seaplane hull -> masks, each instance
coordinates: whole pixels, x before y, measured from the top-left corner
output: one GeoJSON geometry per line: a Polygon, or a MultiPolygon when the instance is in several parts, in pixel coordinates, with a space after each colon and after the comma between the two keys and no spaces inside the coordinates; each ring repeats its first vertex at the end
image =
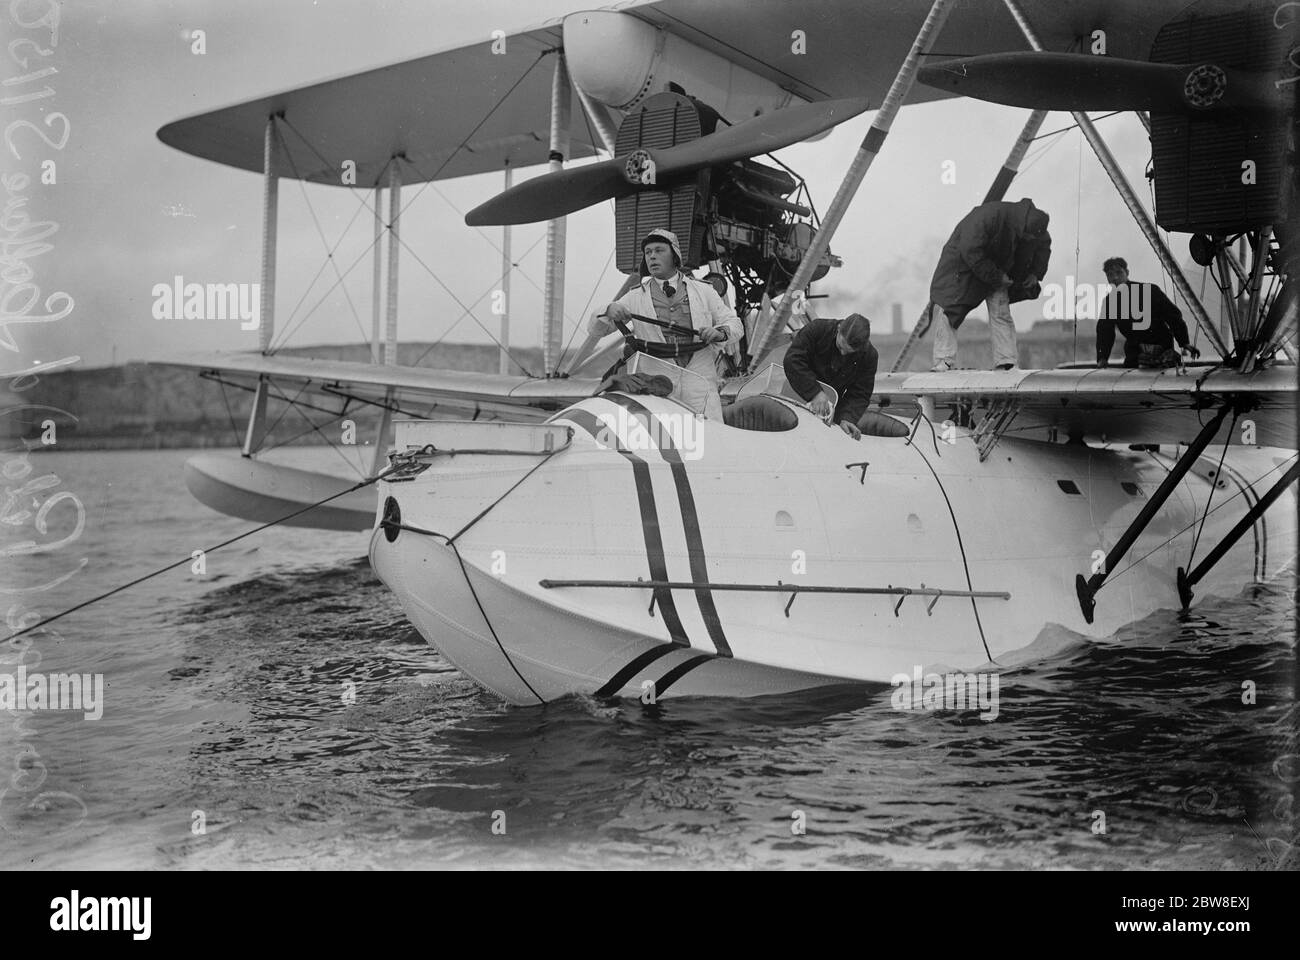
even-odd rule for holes
{"type": "Polygon", "coordinates": [[[463,569],[454,549],[438,539],[407,537],[390,549],[380,528],[372,533],[371,558],[377,573],[399,599],[405,615],[422,635],[459,669],[502,698],[516,705],[534,705],[572,694],[655,698],[702,695],[744,697],[790,693],[815,687],[845,683],[844,679],[769,667],[762,664],[715,657],[697,648],[667,643],[655,636],[575,613],[510,586],[505,580],[467,562],[463,569]]]}
{"type": "MultiPolygon", "coordinates": [[[[779,432],[752,431],[697,418],[669,398],[607,394],[577,403],[543,425],[453,424],[409,426],[406,446],[420,470],[381,481],[370,560],[422,635],[468,675],[513,704],[539,704],[567,694],[659,698],[697,695],[757,696],[843,683],[884,683],[915,670],[994,670],[1019,662],[1047,634],[1102,638],[1160,608],[1177,608],[1176,569],[1186,563],[1202,515],[1204,543],[1216,543],[1249,508],[1251,486],[1288,459],[1284,451],[1232,447],[1221,466],[1208,454],[1184,480],[1099,594],[1092,623],[1082,614],[1075,584],[1119,538],[1166,474],[1172,459],[1162,454],[1006,439],[983,461],[967,430],[934,436],[924,422],[915,436],[851,439],[790,402],[798,425],[779,432]],[[511,429],[531,431],[529,443],[501,443],[511,429]],[[549,450],[536,443],[539,429],[552,431],[549,450]]],[[[1295,558],[1295,495],[1288,490],[1197,586],[1197,596],[1234,595],[1246,585],[1275,575],[1295,558]]]]}

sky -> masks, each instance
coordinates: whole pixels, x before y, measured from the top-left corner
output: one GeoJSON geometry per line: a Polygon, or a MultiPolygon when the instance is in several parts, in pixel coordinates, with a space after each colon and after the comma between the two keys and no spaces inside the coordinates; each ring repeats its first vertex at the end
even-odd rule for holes
{"type": "MultiPolygon", "coordinates": [[[[495,29],[514,31],[584,7],[575,0],[434,0],[77,0],[62,4],[57,46],[48,57],[26,54],[58,72],[42,79],[55,95],[5,108],[8,124],[58,111],[66,117],[67,143],[60,151],[41,144],[30,127],[12,135],[20,158],[3,149],[3,176],[25,173],[33,180],[22,194],[30,220],[58,225],[45,240],[52,248],[28,260],[41,302],[58,292],[74,299],[72,312],[58,321],[5,325],[26,364],[77,356],[81,367],[159,359],[197,349],[255,350],[258,334],[239,330],[238,322],[153,318],[153,287],[181,274],[189,283],[259,281],[262,185],[260,176],[180,153],[157,140],[156,129],[177,118],[459,44],[487,42],[495,29]],[[55,159],[57,183],[38,183],[42,158],[55,159]],[[188,31],[204,29],[208,52],[192,55],[188,31]]],[[[924,305],[938,250],[957,221],[980,201],[1026,119],[1026,110],[962,99],[904,108],[831,244],[845,264],[813,289],[832,296],[819,304],[823,316],[863,312],[887,330],[891,302],[901,302],[907,327],[924,305]]],[[[488,296],[500,274],[501,228],[466,228],[461,214],[501,190],[495,173],[406,189],[403,238],[454,295],[405,254],[400,273],[398,336],[403,340],[491,343],[500,326],[488,296]]],[[[1162,280],[1158,263],[1077,129],[1037,141],[1006,199],[1029,197],[1052,215],[1053,255],[1048,280],[1103,282],[1099,264],[1109,255],[1125,255],[1135,279],[1162,280]]],[[[281,181],[276,334],[292,346],[362,341],[370,331],[370,262],[366,257],[331,294],[317,222],[334,245],[359,204],[348,190],[281,181]]],[[[610,300],[622,279],[607,262],[613,239],[612,205],[600,205],[569,217],[565,340],[588,310],[610,300]]],[[[826,210],[874,113],[849,120],[820,141],[787,148],[778,156],[807,179],[817,207],[826,210]]],[[[525,346],[540,344],[545,225],[515,227],[511,341],[525,346]]],[[[1137,118],[1121,114],[1097,122],[1136,190],[1150,202],[1144,171],[1151,150],[1137,118]]],[[[370,214],[363,211],[337,249],[336,263],[350,265],[371,242],[370,214]]],[[[4,39],[49,37],[45,28],[23,29],[5,18],[4,39]]],[[[1024,304],[1013,311],[1022,330],[1040,317],[1039,308],[1024,304]]],[[[24,0],[18,16],[36,20],[48,0],[24,0]]],[[[1069,115],[1050,114],[1043,133],[1071,126],[1069,115]]],[[[25,293],[3,305],[13,315],[29,296],[25,293]]],[[[1175,237],[1174,253],[1186,260],[1186,238],[1175,237]]],[[[46,137],[57,141],[64,123],[53,120],[46,137]]],[[[516,182],[546,171],[540,167],[517,172],[516,182]]],[[[22,72],[11,59],[6,77],[22,72]]],[[[1201,290],[1202,271],[1188,277],[1201,290]]]]}

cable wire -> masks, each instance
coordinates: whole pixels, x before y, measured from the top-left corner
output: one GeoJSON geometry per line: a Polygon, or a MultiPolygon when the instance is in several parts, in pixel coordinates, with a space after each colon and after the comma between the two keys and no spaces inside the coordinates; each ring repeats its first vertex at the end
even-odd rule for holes
{"type": "MultiPolygon", "coordinates": [[[[969,565],[955,512],[941,480],[929,461],[916,445],[912,445],[934,477],[946,504],[952,520],[961,557],[968,589],[973,593],[974,589],[969,570],[969,565]]],[[[983,629],[975,597],[971,596],[970,600],[980,638],[990,662],[995,662],[987,643],[983,629]]]]}
{"type": "MultiPolygon", "coordinates": [[[[184,564],[192,563],[194,559],[192,554],[182,559],[144,575],[122,585],[14,632],[0,641],[2,643],[45,626],[66,616],[184,564]]],[[[214,552],[268,528],[282,523],[380,480],[392,472],[396,467],[390,467],[373,477],[367,478],[346,489],[277,519],[263,524],[202,551],[204,555],[214,552]]]]}
{"type": "MultiPolygon", "coordinates": [[[[1113,582],[1121,575],[1173,541],[1199,522],[1205,522],[1203,517],[1202,520],[1189,523],[1146,553],[1134,560],[1118,571],[1107,575],[1107,579],[1097,589],[1097,593],[1113,582]]],[[[1295,459],[1297,455],[1293,455],[1249,483],[1246,489],[1253,489],[1253,486],[1295,459]]],[[[1244,496],[1244,489],[1238,491],[1208,513],[1206,517],[1221,509],[1239,497],[1244,496]]]]}

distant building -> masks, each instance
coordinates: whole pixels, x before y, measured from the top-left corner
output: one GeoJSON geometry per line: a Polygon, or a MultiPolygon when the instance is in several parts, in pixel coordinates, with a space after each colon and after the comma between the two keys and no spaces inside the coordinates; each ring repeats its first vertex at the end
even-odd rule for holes
{"type": "MultiPolygon", "coordinates": [[[[1074,361],[1089,361],[1095,358],[1096,320],[1037,320],[1029,331],[1019,331],[1018,336],[1019,366],[1024,369],[1046,369],[1074,361]]],[[[987,321],[970,317],[960,327],[960,367],[986,369],[992,367],[992,352],[987,321]]],[[[889,370],[911,334],[900,330],[873,334],[872,341],[880,355],[879,370],[889,370]]],[[[912,371],[928,370],[931,364],[932,334],[927,333],[912,349],[906,369],[912,371]]],[[[894,313],[895,319],[901,315],[901,309],[894,313]]]]}

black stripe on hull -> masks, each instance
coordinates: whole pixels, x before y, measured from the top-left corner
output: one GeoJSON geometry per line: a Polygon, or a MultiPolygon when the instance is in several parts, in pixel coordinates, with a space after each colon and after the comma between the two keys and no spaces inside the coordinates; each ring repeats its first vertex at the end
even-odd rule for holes
{"type": "Polygon", "coordinates": [[[711,655],[704,654],[694,657],[679,664],[666,673],[655,685],[654,696],[657,702],[670,687],[688,673],[704,663],[715,658],[711,655]]]}
{"type": "Polygon", "coordinates": [[[652,663],[678,648],[675,644],[663,644],[640,654],[620,670],[605,684],[592,695],[597,698],[604,698],[614,696],[636,675],[652,663]]]}
{"type": "Polygon", "coordinates": [[[668,432],[661,424],[655,430],[654,417],[650,410],[635,400],[620,395],[610,394],[601,397],[624,408],[646,421],[645,426],[650,435],[659,439],[661,452],[670,467],[681,510],[692,580],[703,585],[694,591],[701,614],[710,638],[719,656],[729,657],[733,655],[720,621],[712,592],[708,587],[707,557],[704,550],[698,514],[685,465],[680,452],[674,445],[668,432]]]}
{"type": "MultiPolygon", "coordinates": [[[[651,483],[649,465],[634,454],[624,449],[615,438],[614,442],[619,453],[632,464],[651,579],[664,581],[669,580],[658,514],[651,483]]],[[[653,592],[674,646],[691,646],[676,608],[672,590],[656,588],[653,592]]],[[[602,444],[614,435],[606,425],[588,411],[572,410],[561,415],[586,430],[602,444]]]]}

